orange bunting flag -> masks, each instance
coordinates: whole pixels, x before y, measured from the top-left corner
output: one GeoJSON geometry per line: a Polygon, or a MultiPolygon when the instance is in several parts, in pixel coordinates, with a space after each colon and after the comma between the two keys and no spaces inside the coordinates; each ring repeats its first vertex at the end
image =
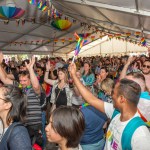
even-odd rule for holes
{"type": "Polygon", "coordinates": [[[108,36],[110,40],[113,38],[113,35],[109,34],[108,36]]]}
{"type": "Polygon", "coordinates": [[[95,36],[91,36],[91,40],[94,41],[95,40],[95,36]]]}
{"type": "Polygon", "coordinates": [[[141,33],[142,32],[135,32],[136,39],[137,38],[139,38],[141,33]]]}
{"type": "Polygon", "coordinates": [[[54,39],[54,40],[55,45],[58,41],[58,39],[54,39]]]}
{"type": "Polygon", "coordinates": [[[128,39],[131,35],[131,33],[129,31],[127,34],[126,32],[126,36],[128,39]]]}
{"type": "Polygon", "coordinates": [[[68,38],[68,41],[71,42],[73,41],[72,38],[68,38]]]}
{"type": "Polygon", "coordinates": [[[64,38],[60,40],[62,41],[63,45],[65,41],[65,39],[64,38]]]}
{"type": "Polygon", "coordinates": [[[120,39],[121,38],[121,34],[115,34],[116,39],[120,39]]]}

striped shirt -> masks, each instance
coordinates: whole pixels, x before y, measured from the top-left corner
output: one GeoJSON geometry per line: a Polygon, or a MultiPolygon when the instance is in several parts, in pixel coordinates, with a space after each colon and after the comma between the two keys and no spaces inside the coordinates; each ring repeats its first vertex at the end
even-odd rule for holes
{"type": "Polygon", "coordinates": [[[27,99],[27,110],[25,125],[34,125],[41,124],[42,120],[42,115],[40,103],[40,99],[38,95],[35,93],[33,88],[29,89],[28,89],[27,93],[26,91],[27,99]]]}
{"type": "MultiPolygon", "coordinates": [[[[27,96],[27,109],[26,114],[25,125],[28,126],[33,125],[37,125],[42,123],[42,114],[40,102],[40,96],[39,98],[38,93],[37,95],[32,87],[26,91],[25,89],[22,89],[27,96]]],[[[14,81],[13,84],[14,85],[19,87],[19,83],[16,81],[14,81]]]]}

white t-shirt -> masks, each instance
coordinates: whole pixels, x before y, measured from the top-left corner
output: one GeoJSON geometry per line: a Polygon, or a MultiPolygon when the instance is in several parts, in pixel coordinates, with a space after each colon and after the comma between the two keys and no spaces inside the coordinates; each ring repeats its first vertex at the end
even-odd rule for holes
{"type": "Polygon", "coordinates": [[[1,141],[4,135],[8,128],[8,127],[4,129],[4,133],[3,130],[3,124],[1,120],[0,121],[0,141],[1,141]]]}
{"type": "MultiPolygon", "coordinates": [[[[72,104],[77,105],[82,105],[84,102],[83,98],[81,97],[83,96],[77,96],[75,92],[73,90],[72,100],[72,104]]],[[[85,85],[85,83],[83,79],[84,78],[80,78],[81,83],[84,85],[85,85]]]]}
{"type": "MultiPolygon", "coordinates": [[[[124,129],[128,123],[132,118],[130,120],[123,122],[120,121],[120,115],[122,114],[115,115],[117,116],[113,118],[109,126],[106,137],[105,150],[122,150],[121,141],[122,134],[124,129]]],[[[138,128],[137,128],[132,137],[131,144],[132,150],[149,150],[150,148],[150,133],[147,127],[146,126],[142,126],[138,128]]],[[[109,119],[110,118],[111,118],[114,111],[114,108],[112,104],[105,102],[104,104],[105,112],[109,119]]],[[[134,116],[135,117],[140,115],[137,112],[134,116]]]]}

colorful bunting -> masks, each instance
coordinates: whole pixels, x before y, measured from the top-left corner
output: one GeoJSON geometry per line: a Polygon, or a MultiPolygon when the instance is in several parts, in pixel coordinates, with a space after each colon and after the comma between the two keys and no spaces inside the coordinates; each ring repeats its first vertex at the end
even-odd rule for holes
{"type": "Polygon", "coordinates": [[[147,44],[145,38],[143,38],[145,37],[141,38],[141,42],[142,46],[146,46],[147,44]]]}
{"type": "Polygon", "coordinates": [[[70,43],[74,40],[72,38],[68,38],[68,40],[70,43]]]}
{"type": "Polygon", "coordinates": [[[55,45],[58,41],[58,39],[54,39],[54,40],[55,45]]]}
{"type": "Polygon", "coordinates": [[[126,33],[126,38],[129,38],[131,35],[130,31],[129,33],[126,33]]]}
{"type": "Polygon", "coordinates": [[[65,41],[65,39],[64,38],[60,40],[62,41],[63,45],[65,41]]]}
{"type": "Polygon", "coordinates": [[[35,0],[28,0],[29,3],[33,5],[36,5],[40,10],[44,11],[48,9],[47,5],[47,1],[43,2],[44,1],[40,0],[38,2],[35,0]]]}
{"type": "Polygon", "coordinates": [[[87,37],[88,37],[92,34],[90,33],[81,33],[83,34],[79,34],[79,36],[85,39],[87,39],[87,37]]]}
{"type": "Polygon", "coordinates": [[[94,41],[95,40],[95,36],[91,36],[91,40],[94,41]]]}
{"type": "Polygon", "coordinates": [[[116,39],[120,39],[121,38],[121,34],[115,34],[116,39]]]}
{"type": "Polygon", "coordinates": [[[108,36],[110,40],[114,37],[112,36],[114,35],[110,34],[108,36]]]}
{"type": "Polygon", "coordinates": [[[139,38],[141,33],[142,32],[135,32],[136,39],[137,38],[139,38]]]}

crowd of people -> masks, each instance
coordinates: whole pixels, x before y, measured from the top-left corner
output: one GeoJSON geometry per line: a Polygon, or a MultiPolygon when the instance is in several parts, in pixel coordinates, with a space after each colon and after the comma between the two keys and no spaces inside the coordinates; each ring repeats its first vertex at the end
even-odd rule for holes
{"type": "Polygon", "coordinates": [[[39,60],[33,57],[29,60],[25,60],[21,62],[17,62],[13,60],[6,62],[5,61],[1,52],[0,55],[0,150],[15,150],[46,149],[46,143],[49,142],[57,143],[60,150],[131,150],[148,150],[150,146],[149,140],[150,138],[150,133],[149,129],[150,125],[150,52],[148,56],[142,55],[129,57],[131,56],[126,55],[118,57],[119,56],[107,56],[78,57],[73,63],[71,58],[66,61],[61,58],[62,57],[51,58],[46,57],[39,60]]]}

